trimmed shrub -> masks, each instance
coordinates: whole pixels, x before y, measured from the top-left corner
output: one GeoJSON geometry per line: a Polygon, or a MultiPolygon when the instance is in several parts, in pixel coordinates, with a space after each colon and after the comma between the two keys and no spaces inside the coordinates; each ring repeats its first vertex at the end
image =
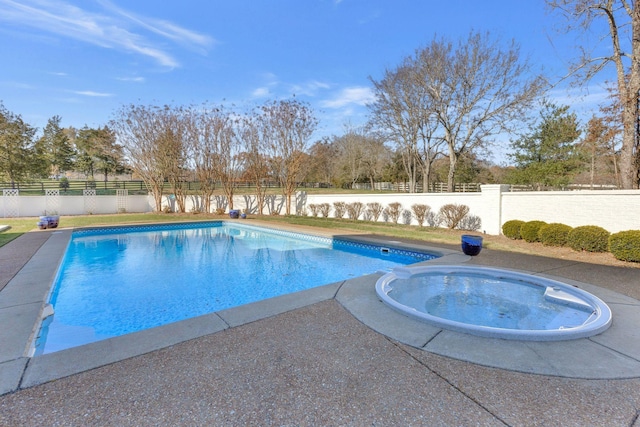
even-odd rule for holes
{"type": "Polygon", "coordinates": [[[523,239],[520,233],[521,229],[521,226],[526,222],[521,220],[511,220],[504,223],[502,227],[502,231],[505,236],[511,239],[518,240],[523,239]]]}
{"type": "Polygon", "coordinates": [[[311,216],[316,217],[318,214],[319,210],[319,206],[315,204],[309,204],[308,208],[310,213],[311,213],[311,216]]]}
{"type": "Polygon", "coordinates": [[[394,203],[390,203],[384,210],[384,214],[385,212],[391,222],[396,223],[397,223],[400,216],[402,212],[402,204],[397,202],[392,202],[394,203]]]}
{"type": "Polygon", "coordinates": [[[526,241],[530,243],[535,242],[539,242],[540,240],[539,235],[539,231],[542,226],[548,224],[543,221],[539,221],[533,220],[535,221],[530,221],[526,222],[521,226],[520,233],[522,238],[526,241]]]}
{"type": "Polygon", "coordinates": [[[382,205],[380,203],[376,202],[370,202],[372,203],[367,203],[367,211],[370,215],[372,221],[377,222],[382,214],[384,209],[382,205]]]}
{"type": "Polygon", "coordinates": [[[411,206],[411,209],[420,227],[421,226],[422,227],[429,212],[431,208],[428,205],[424,204],[415,204],[411,206]]]}
{"type": "Polygon", "coordinates": [[[359,218],[362,213],[364,209],[364,204],[360,202],[354,202],[346,205],[347,214],[349,218],[349,219],[356,220],[359,218]]]}
{"type": "Polygon", "coordinates": [[[450,229],[455,229],[462,220],[469,212],[470,208],[466,205],[454,204],[446,204],[440,207],[439,214],[446,227],[450,229]]]}
{"type": "Polygon", "coordinates": [[[333,203],[334,207],[334,216],[339,219],[343,218],[346,212],[346,202],[340,201],[333,203]]]}
{"type": "Polygon", "coordinates": [[[609,240],[610,233],[602,227],[596,226],[580,226],[574,228],[568,235],[567,245],[576,251],[601,252],[608,252],[609,240]]]}
{"type": "Polygon", "coordinates": [[[467,215],[459,222],[458,227],[459,229],[469,231],[476,231],[480,230],[481,226],[481,217],[474,215],[467,215]]]}
{"type": "Polygon", "coordinates": [[[322,217],[327,218],[329,215],[331,209],[331,205],[328,203],[323,203],[319,205],[319,211],[322,216],[322,217]]]}
{"type": "Polygon", "coordinates": [[[567,225],[559,223],[552,223],[550,224],[544,225],[540,228],[539,233],[539,238],[543,245],[548,246],[566,246],[568,239],[568,234],[573,228],[567,225]]]}
{"type": "Polygon", "coordinates": [[[635,262],[640,262],[640,230],[629,230],[612,234],[609,238],[609,249],[616,259],[624,261],[635,262]]]}

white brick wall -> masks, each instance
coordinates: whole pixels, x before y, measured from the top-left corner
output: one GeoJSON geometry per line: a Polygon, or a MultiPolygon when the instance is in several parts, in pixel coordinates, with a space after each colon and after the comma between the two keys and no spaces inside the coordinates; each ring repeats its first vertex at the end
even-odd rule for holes
{"type": "MultiPolygon", "coordinates": [[[[403,209],[410,210],[413,204],[426,204],[436,213],[442,205],[451,203],[468,205],[470,209],[470,214],[481,217],[482,227],[480,231],[489,234],[501,234],[501,224],[509,220],[516,219],[527,221],[534,220],[563,223],[573,227],[583,225],[598,225],[613,233],[625,230],[640,230],[640,190],[574,191],[552,192],[508,192],[508,185],[483,185],[481,193],[417,193],[325,195],[299,194],[298,202],[294,201],[291,212],[306,208],[311,204],[329,203],[332,207],[331,216],[333,216],[333,203],[337,201],[348,203],[358,201],[364,203],[377,202],[384,206],[396,202],[401,203],[403,209]]],[[[46,207],[45,196],[19,196],[20,202],[19,211],[20,217],[35,217],[44,214],[46,207]]],[[[68,196],[60,195],[59,215],[75,215],[86,214],[83,196],[68,196]]],[[[152,212],[154,204],[149,196],[132,195],[127,197],[127,212],[152,212]]],[[[116,196],[95,196],[95,210],[92,214],[109,214],[118,212],[116,196]]],[[[247,205],[256,206],[251,196],[236,196],[234,200],[234,209],[245,209],[247,205]]],[[[4,197],[1,204],[3,217],[6,217],[6,209],[4,197]]],[[[192,199],[187,199],[187,211],[191,211],[192,199]]],[[[282,199],[279,195],[275,204],[282,205],[282,199]]],[[[279,212],[284,213],[284,208],[279,212]]]]}

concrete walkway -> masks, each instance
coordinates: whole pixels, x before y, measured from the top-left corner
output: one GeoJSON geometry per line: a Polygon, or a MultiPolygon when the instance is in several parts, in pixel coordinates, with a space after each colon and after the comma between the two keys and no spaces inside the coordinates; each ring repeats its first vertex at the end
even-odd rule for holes
{"type": "MultiPolygon", "coordinates": [[[[0,396],[0,425],[582,425],[636,425],[640,406],[640,357],[634,352],[640,337],[635,328],[635,312],[640,294],[640,269],[607,267],[496,251],[485,250],[468,263],[525,270],[579,284],[611,304],[615,325],[601,336],[564,343],[523,343],[487,339],[439,331],[434,339],[412,341],[419,326],[423,338],[433,332],[428,325],[412,325],[413,321],[386,308],[371,293],[375,275],[363,277],[205,317],[94,344],[34,358],[18,357],[0,364],[0,376],[6,375],[2,365],[25,361],[18,383],[27,388],[0,396]],[[598,358],[608,362],[596,368],[587,365],[598,358]],[[505,370],[487,366],[506,360],[505,370]],[[546,375],[526,373],[543,371],[551,366],[546,375]],[[615,337],[603,341],[611,331],[615,337]],[[474,357],[475,363],[462,360],[474,357]]],[[[65,233],[38,232],[27,234],[0,249],[0,260],[12,258],[17,264],[45,254],[47,246],[58,247],[65,233]]],[[[43,269],[28,265],[17,274],[1,266],[0,283],[13,281],[0,294],[0,302],[20,297],[11,289],[29,269],[43,275],[43,269]]],[[[3,320],[0,335],[7,336],[7,325],[3,320]]]]}

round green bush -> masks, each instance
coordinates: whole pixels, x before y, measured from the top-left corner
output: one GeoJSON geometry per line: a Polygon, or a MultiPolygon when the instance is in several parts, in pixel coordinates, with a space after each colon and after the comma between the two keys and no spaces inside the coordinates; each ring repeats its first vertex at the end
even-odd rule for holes
{"type": "Polygon", "coordinates": [[[624,231],[613,234],[609,237],[609,249],[616,259],[624,261],[636,262],[640,262],[640,230],[631,230],[627,231],[624,231]]]}
{"type": "Polygon", "coordinates": [[[519,220],[509,220],[503,224],[502,229],[503,234],[507,237],[511,239],[517,240],[522,239],[520,232],[522,225],[526,222],[519,220]]]}
{"type": "Polygon", "coordinates": [[[539,237],[541,242],[546,246],[566,246],[569,232],[572,230],[572,227],[564,224],[558,223],[550,223],[552,224],[543,225],[539,230],[539,237]]]}
{"type": "Polygon", "coordinates": [[[542,226],[548,224],[543,221],[538,221],[534,220],[534,221],[525,222],[521,227],[520,232],[522,238],[526,241],[530,243],[535,242],[540,242],[539,234],[539,230],[542,226]]]}
{"type": "Polygon", "coordinates": [[[567,245],[576,251],[601,252],[607,252],[609,247],[609,239],[610,233],[602,227],[596,226],[580,226],[572,229],[568,236],[567,245]]]}

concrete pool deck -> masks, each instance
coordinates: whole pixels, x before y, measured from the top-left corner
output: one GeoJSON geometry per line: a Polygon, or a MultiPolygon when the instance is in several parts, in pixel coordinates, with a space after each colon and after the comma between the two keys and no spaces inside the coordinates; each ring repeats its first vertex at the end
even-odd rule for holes
{"type": "Polygon", "coordinates": [[[0,425],[76,424],[273,425],[435,424],[440,425],[634,425],[640,409],[640,309],[640,271],[483,249],[478,257],[469,259],[441,245],[430,245],[449,254],[438,262],[486,265],[523,270],[573,283],[599,296],[611,306],[615,318],[611,329],[593,338],[556,343],[538,343],[497,340],[444,331],[400,315],[379,302],[372,285],[379,275],[366,276],[64,351],[28,358],[24,334],[30,335],[42,304],[28,294],[45,297],[58,261],[50,256],[66,246],[67,230],[28,233],[0,249],[0,388],[0,425]]]}

